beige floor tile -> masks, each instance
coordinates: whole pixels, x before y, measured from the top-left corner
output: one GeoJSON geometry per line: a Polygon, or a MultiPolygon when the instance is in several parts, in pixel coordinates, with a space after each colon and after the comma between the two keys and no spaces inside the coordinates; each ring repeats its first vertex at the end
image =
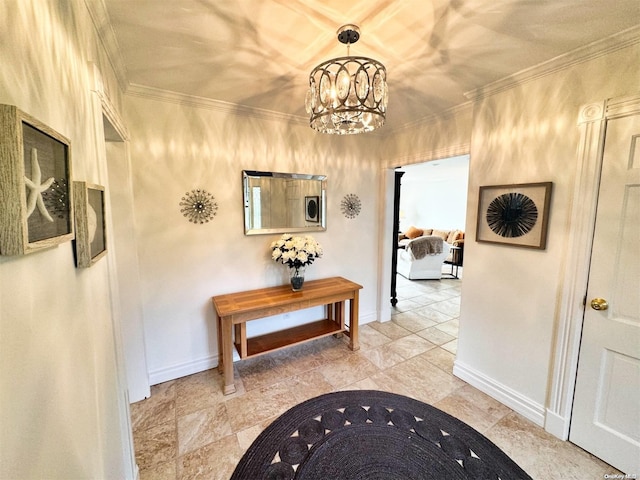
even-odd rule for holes
{"type": "Polygon", "coordinates": [[[454,298],[459,294],[451,289],[444,289],[442,290],[431,291],[428,293],[424,293],[421,297],[412,298],[412,302],[413,301],[422,305],[423,306],[430,305],[447,300],[454,298]]]}
{"type": "Polygon", "coordinates": [[[458,340],[456,339],[441,345],[441,349],[442,348],[454,354],[454,355],[457,354],[457,350],[458,340]]]}
{"type": "Polygon", "coordinates": [[[240,447],[243,451],[247,450],[253,442],[266,427],[260,424],[259,424],[237,432],[237,440],[240,447]]]}
{"type": "Polygon", "coordinates": [[[177,474],[176,467],[176,463],[175,458],[167,462],[155,465],[147,469],[140,470],[139,480],[175,480],[177,474]]]}
{"type": "Polygon", "coordinates": [[[445,372],[452,375],[455,356],[454,354],[441,348],[434,348],[421,355],[421,357],[432,364],[436,366],[445,372]]]}
{"type": "Polygon", "coordinates": [[[160,388],[152,387],[152,392],[151,397],[145,400],[131,404],[130,409],[132,428],[134,431],[147,429],[152,426],[161,424],[175,420],[176,413],[175,392],[175,382],[173,381],[164,388],[160,388]]]}
{"type": "Polygon", "coordinates": [[[455,317],[432,309],[430,305],[423,307],[413,310],[409,313],[417,314],[437,324],[438,324],[450,321],[455,317]]]}
{"type": "Polygon", "coordinates": [[[459,329],[459,324],[457,319],[456,319],[438,324],[434,327],[448,334],[457,338],[459,329]]]}
{"type": "Polygon", "coordinates": [[[460,302],[454,299],[450,299],[443,301],[437,302],[429,305],[429,307],[436,311],[440,312],[455,318],[459,317],[460,311],[460,302]]]}
{"type": "Polygon", "coordinates": [[[297,403],[291,389],[293,382],[289,379],[264,388],[249,390],[242,396],[231,399],[225,402],[227,413],[231,427],[232,432],[238,432],[282,413],[297,403]]]}
{"type": "Polygon", "coordinates": [[[228,480],[243,454],[235,435],[231,435],[198,449],[183,456],[178,459],[177,480],[228,480]]]}
{"type": "Polygon", "coordinates": [[[400,313],[392,316],[392,321],[401,327],[413,333],[420,331],[433,326],[437,324],[437,322],[429,319],[424,316],[414,312],[414,311],[400,313]]]}
{"type": "Polygon", "coordinates": [[[176,415],[179,417],[206,408],[212,407],[219,403],[223,397],[223,378],[216,369],[213,369],[178,379],[175,384],[176,396],[176,415]]]}
{"type": "Polygon", "coordinates": [[[374,384],[375,387],[367,389],[378,390],[398,394],[413,398],[416,398],[414,394],[414,389],[410,386],[408,386],[401,382],[393,378],[383,371],[366,379],[374,384]]]}
{"type": "Polygon", "coordinates": [[[374,348],[383,345],[387,343],[391,342],[391,338],[390,338],[368,324],[362,326],[359,330],[359,341],[361,349],[374,348]]]}
{"type": "Polygon", "coordinates": [[[140,469],[148,469],[162,463],[165,463],[177,457],[177,434],[174,420],[137,432],[134,436],[134,449],[136,453],[136,461],[140,469]]]}
{"type": "Polygon", "coordinates": [[[279,382],[282,378],[286,378],[292,374],[294,370],[291,367],[281,356],[277,355],[278,351],[237,362],[236,367],[245,387],[246,391],[264,388],[279,382]]]}
{"type": "Polygon", "coordinates": [[[621,474],[617,470],[569,442],[561,441],[544,430],[516,413],[512,413],[506,416],[484,434],[507,454],[531,476],[535,479],[560,478],[569,480],[598,479],[604,478],[605,474],[621,474]]]}
{"type": "Polygon", "coordinates": [[[383,322],[376,322],[378,321],[367,324],[372,328],[393,340],[412,334],[410,331],[391,321],[383,322]]]}
{"type": "Polygon", "coordinates": [[[416,356],[436,347],[436,345],[417,335],[413,334],[408,336],[395,340],[389,344],[389,349],[399,355],[404,359],[408,359],[416,356]]]}
{"type": "Polygon", "coordinates": [[[320,371],[314,369],[314,371],[302,373],[291,378],[291,391],[297,403],[299,403],[307,399],[315,397],[332,391],[333,387],[325,378],[320,371]]]}
{"type": "Polygon", "coordinates": [[[449,342],[457,338],[440,330],[435,327],[431,327],[426,329],[416,332],[416,334],[437,345],[441,345],[449,342]]]}
{"type": "Polygon", "coordinates": [[[409,388],[412,393],[411,396],[426,403],[433,404],[442,399],[466,383],[444,372],[437,367],[425,361],[419,357],[415,357],[395,366],[385,370],[386,375],[409,388]]]}
{"type": "Polygon", "coordinates": [[[323,376],[327,382],[335,388],[340,388],[368,377],[378,372],[378,368],[362,354],[352,354],[330,362],[317,369],[323,376]]]}
{"type": "Polygon", "coordinates": [[[345,386],[335,390],[338,391],[361,390],[380,390],[380,389],[376,382],[370,377],[359,381],[345,386]]]}
{"type": "Polygon", "coordinates": [[[512,412],[509,408],[473,387],[468,385],[465,385],[435,404],[434,406],[456,417],[482,433],[486,431],[504,417],[512,412]]]}
{"type": "Polygon", "coordinates": [[[184,416],[178,417],[177,423],[178,441],[178,451],[179,455],[198,449],[221,438],[231,435],[231,426],[227,414],[226,405],[223,403],[219,403],[211,407],[202,409],[184,416]]]}
{"type": "Polygon", "coordinates": [[[361,354],[371,361],[375,366],[382,370],[390,367],[404,361],[406,358],[399,354],[393,347],[391,343],[373,349],[363,350],[361,354]]]}

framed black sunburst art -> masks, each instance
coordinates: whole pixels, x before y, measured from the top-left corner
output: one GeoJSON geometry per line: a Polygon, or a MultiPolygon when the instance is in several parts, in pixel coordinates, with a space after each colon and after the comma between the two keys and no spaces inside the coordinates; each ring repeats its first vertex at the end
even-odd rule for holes
{"type": "Polygon", "coordinates": [[[537,183],[488,186],[480,186],[476,238],[477,242],[495,243],[537,249],[546,249],[547,231],[552,182],[541,182],[537,183]]]}

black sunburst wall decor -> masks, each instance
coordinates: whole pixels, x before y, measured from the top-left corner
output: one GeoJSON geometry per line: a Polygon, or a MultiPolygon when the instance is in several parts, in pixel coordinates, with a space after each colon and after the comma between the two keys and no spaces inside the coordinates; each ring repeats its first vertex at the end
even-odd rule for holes
{"type": "Polygon", "coordinates": [[[354,194],[346,194],[341,203],[341,210],[346,218],[352,219],[359,215],[361,208],[361,202],[358,196],[354,194]]]}
{"type": "Polygon", "coordinates": [[[181,208],[180,212],[192,223],[201,224],[206,223],[213,219],[217,212],[218,206],[213,195],[202,189],[196,189],[188,192],[183,196],[179,204],[181,208]]]}
{"type": "Polygon", "coordinates": [[[503,237],[508,238],[520,237],[528,233],[535,225],[538,218],[538,210],[534,201],[527,196],[521,193],[506,193],[495,198],[490,204],[487,209],[486,218],[488,225],[493,232],[503,237]]]}

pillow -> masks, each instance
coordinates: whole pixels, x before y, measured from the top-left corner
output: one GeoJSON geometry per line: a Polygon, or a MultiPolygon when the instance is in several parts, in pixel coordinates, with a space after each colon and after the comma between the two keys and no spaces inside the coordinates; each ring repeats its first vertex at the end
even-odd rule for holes
{"type": "Polygon", "coordinates": [[[448,231],[434,229],[432,233],[433,236],[437,236],[441,237],[446,242],[450,232],[448,231]]]}
{"type": "Polygon", "coordinates": [[[432,235],[432,233],[433,229],[423,229],[423,235],[428,236],[432,235]]]}
{"type": "Polygon", "coordinates": [[[406,238],[413,239],[419,237],[423,235],[423,230],[417,228],[413,226],[411,226],[404,234],[406,238]]]}
{"type": "Polygon", "coordinates": [[[464,233],[459,230],[454,230],[449,233],[448,239],[447,237],[446,241],[447,243],[452,244],[457,240],[464,238],[464,233]]]}

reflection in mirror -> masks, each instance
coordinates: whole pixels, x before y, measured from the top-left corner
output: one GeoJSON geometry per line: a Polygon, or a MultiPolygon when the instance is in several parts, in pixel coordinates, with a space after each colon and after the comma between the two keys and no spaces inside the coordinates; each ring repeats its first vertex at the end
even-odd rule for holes
{"type": "Polygon", "coordinates": [[[326,176],[322,175],[293,174],[287,173],[252,171],[243,170],[243,191],[245,230],[246,235],[311,232],[326,230],[326,176]]]}

